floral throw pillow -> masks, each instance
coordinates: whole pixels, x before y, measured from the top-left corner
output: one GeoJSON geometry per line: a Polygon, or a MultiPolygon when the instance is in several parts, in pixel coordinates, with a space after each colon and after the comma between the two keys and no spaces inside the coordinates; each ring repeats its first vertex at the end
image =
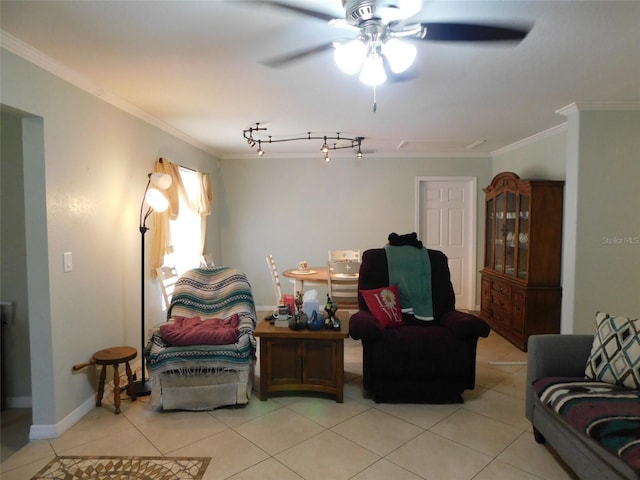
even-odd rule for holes
{"type": "Polygon", "coordinates": [[[382,328],[389,328],[404,325],[399,299],[398,289],[396,285],[370,290],[361,290],[360,292],[373,316],[378,320],[382,328]]]}
{"type": "Polygon", "coordinates": [[[597,329],[593,340],[591,352],[585,370],[586,378],[627,387],[635,390],[640,389],[640,320],[611,316],[607,313],[597,312],[596,317],[596,325],[597,329]]]}

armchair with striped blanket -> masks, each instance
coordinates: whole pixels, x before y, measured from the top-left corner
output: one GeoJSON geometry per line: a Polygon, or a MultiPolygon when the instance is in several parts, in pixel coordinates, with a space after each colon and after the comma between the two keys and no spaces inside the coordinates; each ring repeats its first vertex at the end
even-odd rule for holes
{"type": "Polygon", "coordinates": [[[222,406],[248,403],[252,391],[255,361],[256,342],[253,333],[256,326],[256,315],[251,286],[243,272],[227,267],[214,268],[198,268],[187,271],[177,281],[168,312],[168,321],[156,327],[146,348],[149,369],[152,382],[152,404],[164,409],[207,410],[222,406]],[[192,344],[184,339],[194,339],[192,344]],[[227,343],[230,337],[235,343],[227,343]]]}

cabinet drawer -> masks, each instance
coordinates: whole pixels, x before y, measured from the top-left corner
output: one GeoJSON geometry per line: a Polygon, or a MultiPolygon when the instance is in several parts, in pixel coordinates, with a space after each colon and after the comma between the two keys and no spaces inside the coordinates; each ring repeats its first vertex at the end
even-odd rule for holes
{"type": "Polygon", "coordinates": [[[511,304],[512,306],[511,298],[507,295],[499,293],[493,291],[491,297],[491,304],[493,308],[500,308],[507,311],[511,311],[511,304]]]}
{"type": "Polygon", "coordinates": [[[511,294],[511,289],[510,285],[502,282],[492,281],[491,283],[491,287],[492,293],[496,293],[504,295],[509,298],[511,294]]]}

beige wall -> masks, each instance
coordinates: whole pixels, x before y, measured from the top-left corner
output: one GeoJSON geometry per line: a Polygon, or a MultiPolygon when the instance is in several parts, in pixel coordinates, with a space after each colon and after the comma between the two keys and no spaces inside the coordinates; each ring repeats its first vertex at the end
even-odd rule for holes
{"type": "Polygon", "coordinates": [[[25,222],[25,210],[22,153],[22,119],[20,114],[6,110],[1,112],[0,127],[1,148],[0,159],[0,213],[0,300],[9,301],[13,304],[12,324],[2,326],[2,341],[3,359],[12,361],[3,363],[3,396],[10,408],[29,407],[31,400],[31,370],[29,350],[29,338],[25,222]]]}
{"type": "MultiPolygon", "coordinates": [[[[44,436],[67,429],[78,406],[89,403],[95,389],[88,369],[72,374],[71,365],[88,360],[95,351],[109,346],[125,344],[140,347],[140,234],[138,228],[138,215],[147,174],[158,156],[211,173],[217,186],[216,158],[110,105],[2,49],[2,103],[23,112],[23,150],[26,236],[32,381],[35,434],[44,436]],[[72,251],[74,268],[71,273],[63,273],[61,255],[72,251]]],[[[146,277],[147,325],[163,320],[158,285],[146,277]]],[[[217,212],[210,222],[209,251],[220,257],[217,212]]]]}
{"type": "MultiPolygon", "coordinates": [[[[257,305],[273,305],[275,301],[265,257],[269,253],[273,254],[280,270],[293,267],[301,260],[307,260],[312,265],[326,265],[328,249],[366,249],[384,246],[390,232],[405,233],[415,231],[415,178],[421,176],[471,176],[477,178],[478,238],[483,238],[484,218],[484,194],[481,189],[491,181],[491,159],[474,157],[460,158],[386,158],[373,156],[358,160],[351,156],[336,158],[327,166],[318,154],[302,158],[245,157],[225,160],[222,169],[222,194],[225,211],[222,222],[223,261],[246,272],[251,281],[257,305]]],[[[482,245],[478,243],[476,272],[480,270],[483,260],[482,245]]],[[[283,289],[293,294],[292,285],[285,280],[283,289]]],[[[319,293],[323,299],[326,289],[319,288],[319,293]]]]}
{"type": "Polygon", "coordinates": [[[572,108],[567,111],[569,126],[565,215],[565,232],[563,276],[565,284],[573,287],[563,296],[562,329],[564,333],[589,333],[594,331],[594,313],[600,311],[637,318],[640,313],[640,191],[640,111],[595,110],[572,108]]]}
{"type": "Polygon", "coordinates": [[[521,178],[553,180],[564,180],[566,176],[566,160],[567,128],[565,124],[543,133],[518,145],[511,146],[495,153],[493,164],[493,171],[494,175],[501,172],[510,171],[517,173],[521,178]]]}

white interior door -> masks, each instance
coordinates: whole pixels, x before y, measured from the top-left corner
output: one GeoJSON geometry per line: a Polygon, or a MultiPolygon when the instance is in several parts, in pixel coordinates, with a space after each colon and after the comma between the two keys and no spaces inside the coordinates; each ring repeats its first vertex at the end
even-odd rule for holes
{"type": "Polygon", "coordinates": [[[451,278],[456,297],[456,308],[461,309],[474,309],[476,305],[475,299],[476,281],[476,195],[477,182],[475,177],[417,177],[416,182],[416,232],[426,248],[443,251],[448,257],[451,278]]]}

